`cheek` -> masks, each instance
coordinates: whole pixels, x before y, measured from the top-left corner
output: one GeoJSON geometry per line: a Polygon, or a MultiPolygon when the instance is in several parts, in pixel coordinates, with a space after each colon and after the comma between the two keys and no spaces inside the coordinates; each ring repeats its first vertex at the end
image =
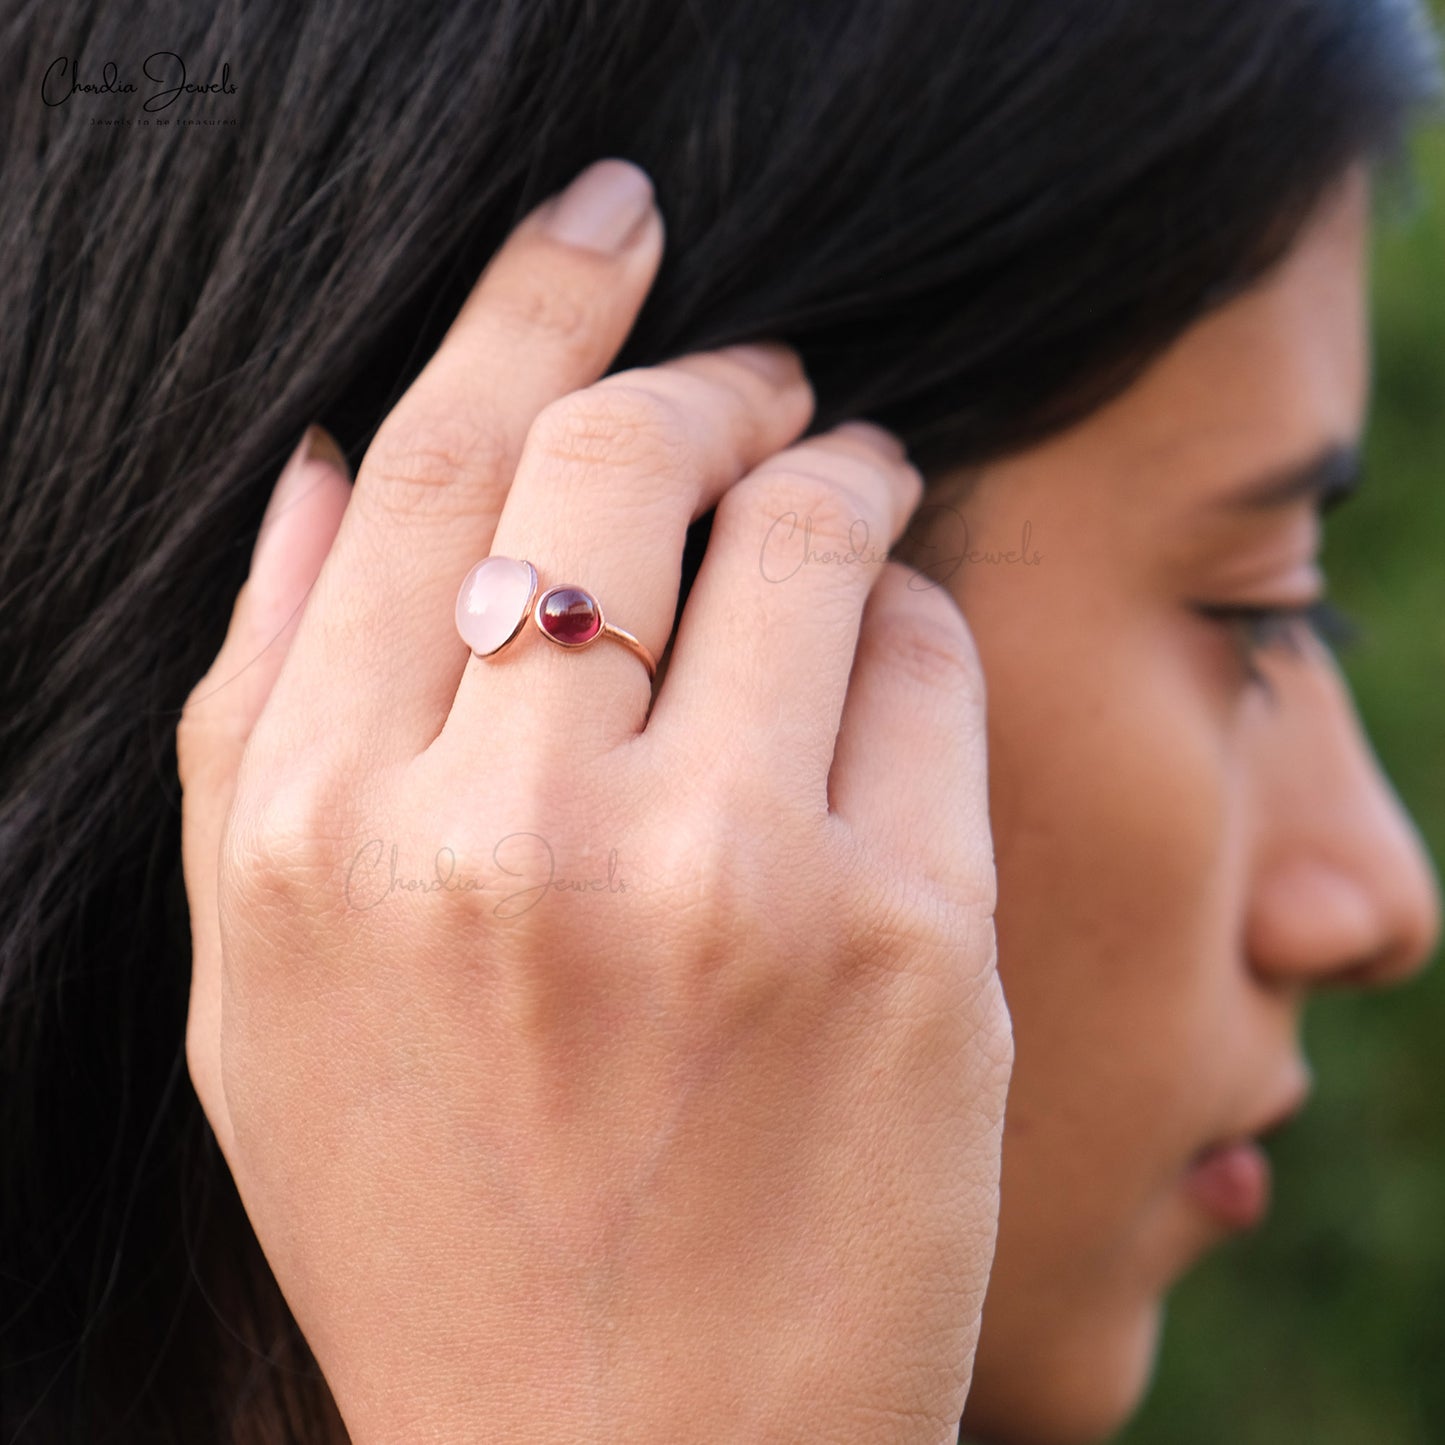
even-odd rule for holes
{"type": "Polygon", "coordinates": [[[1016,648],[984,659],[989,682],[991,797],[998,864],[1000,972],[1015,1023],[1016,1065],[1006,1129],[1005,1171],[1022,1206],[1042,1215],[1067,1198],[1069,1219],[1051,1225],[1071,1237],[1066,1253],[1087,1270],[1090,1246],[1108,1253],[1151,1205],[1198,1141],[1198,1101],[1216,1050],[1238,916],[1230,758],[1218,718],[1187,658],[1165,654],[1141,637],[1131,646],[1122,628],[1069,638],[1056,621],[1033,630],[1037,642],[1027,654],[1016,648]]]}

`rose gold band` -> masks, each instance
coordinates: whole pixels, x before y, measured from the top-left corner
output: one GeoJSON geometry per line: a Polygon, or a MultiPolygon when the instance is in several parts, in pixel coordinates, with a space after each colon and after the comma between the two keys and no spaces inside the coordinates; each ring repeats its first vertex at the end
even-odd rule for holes
{"type": "Polygon", "coordinates": [[[654,680],[656,675],[656,664],[647,648],[632,633],[608,623],[604,622],[598,636],[610,636],[625,646],[640,660],[647,669],[649,681],[654,680]]]}

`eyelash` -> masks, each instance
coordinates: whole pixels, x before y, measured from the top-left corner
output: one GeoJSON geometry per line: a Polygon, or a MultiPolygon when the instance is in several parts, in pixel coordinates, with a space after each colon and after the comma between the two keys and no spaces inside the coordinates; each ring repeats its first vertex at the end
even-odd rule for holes
{"type": "Polygon", "coordinates": [[[1326,598],[1311,603],[1285,607],[1251,606],[1232,604],[1200,604],[1198,610],[1204,616],[1233,630],[1240,646],[1241,656],[1249,681],[1269,689],[1267,682],[1257,665],[1258,655],[1279,647],[1297,656],[1300,642],[1299,630],[1302,625],[1334,652],[1358,642],[1360,635],[1359,625],[1326,598]]]}

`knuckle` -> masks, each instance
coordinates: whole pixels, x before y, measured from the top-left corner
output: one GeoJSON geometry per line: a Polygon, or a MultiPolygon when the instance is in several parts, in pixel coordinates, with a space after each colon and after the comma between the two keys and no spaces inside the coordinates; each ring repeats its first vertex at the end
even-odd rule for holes
{"type": "Polygon", "coordinates": [[[949,1057],[968,1057],[970,1076],[978,1082],[1005,1083],[1012,1068],[1014,1052],[1012,1023],[997,970],[996,937],[992,919],[972,904],[913,897],[895,911],[874,915],[866,932],[853,941],[854,978],[869,987],[884,986],[895,1005],[913,1019],[933,1021],[942,1029],[949,1057]]]}
{"type": "Polygon", "coordinates": [[[860,504],[866,500],[874,509],[883,509],[903,478],[912,476],[914,469],[906,462],[874,447],[838,446],[836,433],[824,433],[808,437],[778,454],[777,462],[783,465],[795,464],[799,469],[826,477],[840,490],[852,496],[860,504]]]}
{"type": "Polygon", "coordinates": [[[727,511],[748,532],[763,532],[773,541],[785,540],[773,536],[774,529],[782,527],[791,532],[806,528],[812,550],[860,550],[870,541],[870,517],[857,496],[841,486],[835,477],[808,468],[800,461],[768,463],[723,498],[718,508],[720,518],[727,511]]]}
{"type": "Polygon", "coordinates": [[[1013,1057],[1012,1023],[997,969],[996,933],[991,919],[973,915],[970,920],[961,946],[957,945],[949,952],[945,977],[959,1015],[966,1019],[977,1052],[985,1061],[1002,1066],[1011,1066],[1013,1057]]]}
{"type": "Polygon", "coordinates": [[[874,618],[874,640],[887,664],[912,682],[929,689],[943,688],[962,696],[979,709],[986,707],[985,677],[977,649],[967,625],[951,599],[940,595],[915,594],[906,606],[889,604],[874,618]]]}
{"type": "Polygon", "coordinates": [[[693,920],[694,936],[701,938],[717,937],[735,919],[740,891],[735,885],[735,869],[722,843],[716,814],[710,819],[699,809],[686,809],[659,830],[654,842],[657,856],[668,860],[667,896],[675,915],[693,920]]]}
{"type": "Polygon", "coordinates": [[[977,1083],[977,1101],[980,1107],[992,1106],[998,1123],[1002,1123],[1006,1093],[1015,1062],[1015,1042],[1011,1016],[996,967],[991,967],[972,978],[964,977],[959,991],[966,995],[956,1006],[967,1027],[969,1051],[974,1064],[973,1075],[977,1083]]]}
{"type": "Polygon", "coordinates": [[[318,772],[296,769],[260,788],[239,789],[221,843],[221,881],[243,904],[267,906],[280,905],[307,914],[330,911],[331,894],[339,894],[351,830],[334,782],[318,772]]]}
{"type": "Polygon", "coordinates": [[[460,401],[452,406],[400,407],[385,419],[359,469],[356,494],[375,501],[388,510],[405,513],[475,506],[475,488],[463,483],[504,476],[509,469],[508,449],[500,436],[469,406],[460,401]]]}
{"type": "Polygon", "coordinates": [[[655,365],[614,373],[600,384],[643,388],[658,398],[676,418],[719,416],[729,429],[741,429],[751,435],[760,435],[766,424],[766,405],[760,403],[756,389],[750,389],[739,378],[740,365],[723,365],[719,356],[711,353],[692,353],[655,365]]]}
{"type": "Polygon", "coordinates": [[[590,337],[595,327],[595,305],[564,285],[542,285],[508,288],[488,299],[488,319],[506,341],[522,346],[534,346],[540,336],[555,349],[581,356],[590,350],[590,337]]]}
{"type": "Polygon", "coordinates": [[[997,969],[989,969],[985,985],[979,997],[980,1009],[980,1039],[999,1069],[1006,1074],[1011,1073],[1015,1060],[1015,1041],[1011,1015],[997,969]]]}
{"type": "Polygon", "coordinates": [[[606,468],[663,472],[676,466],[689,450],[686,429],[678,404],[653,387],[634,381],[607,380],[551,401],[538,414],[528,435],[527,448],[549,462],[582,469],[606,468]]]}
{"type": "Polygon", "coordinates": [[[876,971],[946,975],[955,971],[940,967],[944,960],[957,960],[963,953],[982,963],[991,956],[988,946],[992,931],[982,932],[976,911],[945,895],[941,890],[911,874],[894,874],[860,885],[859,898],[865,905],[856,913],[849,952],[858,959],[867,959],[876,971]]]}
{"type": "Polygon", "coordinates": [[[777,927],[776,909],[768,909],[766,889],[758,887],[750,861],[728,842],[733,835],[724,819],[735,817],[728,791],[713,784],[701,790],[666,821],[660,822],[651,840],[656,856],[668,860],[664,895],[671,928],[686,941],[693,975],[705,978],[737,971],[739,962],[745,958],[767,959],[781,956],[775,948],[755,946],[777,927]]]}

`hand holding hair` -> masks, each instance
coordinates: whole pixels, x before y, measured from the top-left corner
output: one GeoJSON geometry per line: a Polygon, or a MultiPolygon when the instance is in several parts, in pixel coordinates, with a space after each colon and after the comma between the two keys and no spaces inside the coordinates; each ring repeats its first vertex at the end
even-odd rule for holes
{"type": "Polygon", "coordinates": [[[810,565],[771,581],[759,555],[777,517],[807,518],[814,547],[842,551],[859,522],[886,548],[921,500],[922,480],[891,436],[861,422],[803,439],[814,401],[796,355],[781,346],[731,347],[605,376],[657,271],[664,229],[642,172],[609,159],[525,219],[487,267],[437,352],[379,429],[353,485],[309,432],[280,482],[223,648],[188,700],[177,737],[195,961],[186,1048],[191,1074],[271,1266],[357,1441],[951,1441],[968,1389],[996,1229],[1000,1141],[1013,1038],[995,967],[982,675],[964,619],[944,589],[914,587],[900,564],[810,565]],[[717,507],[709,550],[673,638],[680,558],[688,523],[717,507]]]}

